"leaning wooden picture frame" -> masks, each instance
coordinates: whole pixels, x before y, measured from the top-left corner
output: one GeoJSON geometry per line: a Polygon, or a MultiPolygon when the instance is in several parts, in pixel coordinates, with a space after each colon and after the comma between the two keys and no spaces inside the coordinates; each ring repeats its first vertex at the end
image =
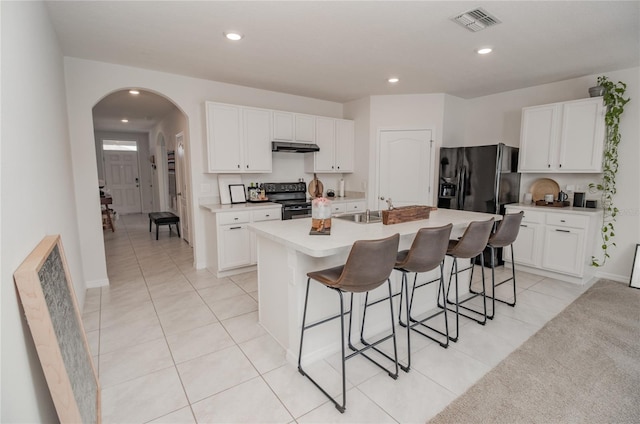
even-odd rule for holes
{"type": "Polygon", "coordinates": [[[14,274],[14,280],[54,404],[61,423],[101,423],[100,386],[94,366],[61,242],[60,235],[52,235],[44,238],[18,268],[14,274]]]}
{"type": "Polygon", "coordinates": [[[636,244],[631,273],[629,287],[640,289],[640,244],[636,244]]]}

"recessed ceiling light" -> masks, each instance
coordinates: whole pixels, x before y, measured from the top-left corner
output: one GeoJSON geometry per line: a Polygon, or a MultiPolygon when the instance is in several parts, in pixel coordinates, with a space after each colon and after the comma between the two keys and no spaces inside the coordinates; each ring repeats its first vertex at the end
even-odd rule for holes
{"type": "Polygon", "coordinates": [[[389,78],[388,81],[390,83],[395,83],[399,82],[399,78],[395,77],[391,77],[393,78],[389,78]]]}
{"type": "Polygon", "coordinates": [[[133,90],[129,90],[129,93],[133,95],[138,95],[141,93],[137,90],[131,89],[133,90]]]}
{"type": "Polygon", "coordinates": [[[492,48],[482,48],[477,50],[477,53],[482,55],[487,54],[492,52],[492,48]]]}
{"type": "Polygon", "coordinates": [[[224,36],[229,40],[234,41],[238,41],[242,39],[243,37],[243,35],[239,33],[235,32],[224,32],[224,36]]]}
{"type": "Polygon", "coordinates": [[[129,119],[124,118],[126,119],[122,119],[121,122],[126,123],[130,122],[127,120],[129,119]]]}

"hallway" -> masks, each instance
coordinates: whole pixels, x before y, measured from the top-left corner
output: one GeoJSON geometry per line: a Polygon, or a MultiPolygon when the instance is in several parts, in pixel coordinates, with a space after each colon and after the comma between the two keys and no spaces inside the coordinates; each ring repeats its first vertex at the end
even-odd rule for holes
{"type": "MultiPolygon", "coordinates": [[[[412,337],[413,365],[410,373],[402,373],[395,381],[363,359],[355,358],[347,364],[348,383],[347,412],[340,415],[329,401],[285,359],[285,352],[258,324],[258,286],[255,272],[219,279],[206,270],[193,270],[192,249],[173,233],[169,236],[167,227],[161,227],[159,241],[148,230],[147,214],[120,216],[114,232],[104,231],[110,287],[88,289],[84,307],[83,320],[102,387],[102,414],[104,423],[171,422],[175,423],[250,422],[424,422],[434,416],[588,288],[524,273],[518,275],[518,305],[515,309],[499,304],[496,318],[483,327],[462,319],[462,339],[445,350],[422,337],[412,337]]],[[[308,367],[329,386],[332,393],[339,394],[339,356],[334,356],[308,367]]],[[[406,356],[404,333],[399,331],[399,354],[406,356]]]]}

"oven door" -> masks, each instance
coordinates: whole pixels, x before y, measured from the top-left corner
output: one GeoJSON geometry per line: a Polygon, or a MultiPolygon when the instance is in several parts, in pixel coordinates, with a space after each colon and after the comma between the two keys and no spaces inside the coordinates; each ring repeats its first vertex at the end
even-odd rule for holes
{"type": "Polygon", "coordinates": [[[300,205],[298,206],[287,206],[283,207],[282,215],[282,219],[285,220],[311,217],[311,205],[300,205]]]}

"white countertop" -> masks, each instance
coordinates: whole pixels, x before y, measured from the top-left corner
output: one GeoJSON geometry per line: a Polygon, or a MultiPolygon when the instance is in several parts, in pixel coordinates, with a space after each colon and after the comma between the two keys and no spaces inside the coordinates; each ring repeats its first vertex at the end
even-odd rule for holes
{"type": "Polygon", "coordinates": [[[207,204],[201,204],[200,207],[209,211],[213,213],[237,211],[246,211],[257,210],[268,207],[275,208],[273,207],[281,208],[280,204],[272,202],[257,203],[253,203],[247,202],[248,203],[230,204],[221,204],[217,203],[207,204]]]}
{"type": "Polygon", "coordinates": [[[259,235],[277,242],[313,257],[324,257],[343,252],[351,247],[356,240],[377,239],[386,238],[398,232],[401,236],[413,236],[422,227],[438,227],[452,223],[460,232],[472,221],[487,220],[493,217],[497,220],[502,219],[501,215],[444,209],[440,209],[435,211],[431,211],[429,219],[389,225],[378,223],[361,224],[335,218],[332,219],[331,235],[309,235],[311,224],[311,218],[277,221],[268,221],[252,223],[248,227],[259,235]]]}
{"type": "Polygon", "coordinates": [[[591,216],[595,214],[599,214],[603,212],[601,208],[585,208],[569,206],[565,207],[537,206],[533,204],[516,203],[518,204],[510,204],[504,206],[508,209],[513,208],[528,210],[532,210],[544,212],[555,213],[568,213],[591,216]]]}

